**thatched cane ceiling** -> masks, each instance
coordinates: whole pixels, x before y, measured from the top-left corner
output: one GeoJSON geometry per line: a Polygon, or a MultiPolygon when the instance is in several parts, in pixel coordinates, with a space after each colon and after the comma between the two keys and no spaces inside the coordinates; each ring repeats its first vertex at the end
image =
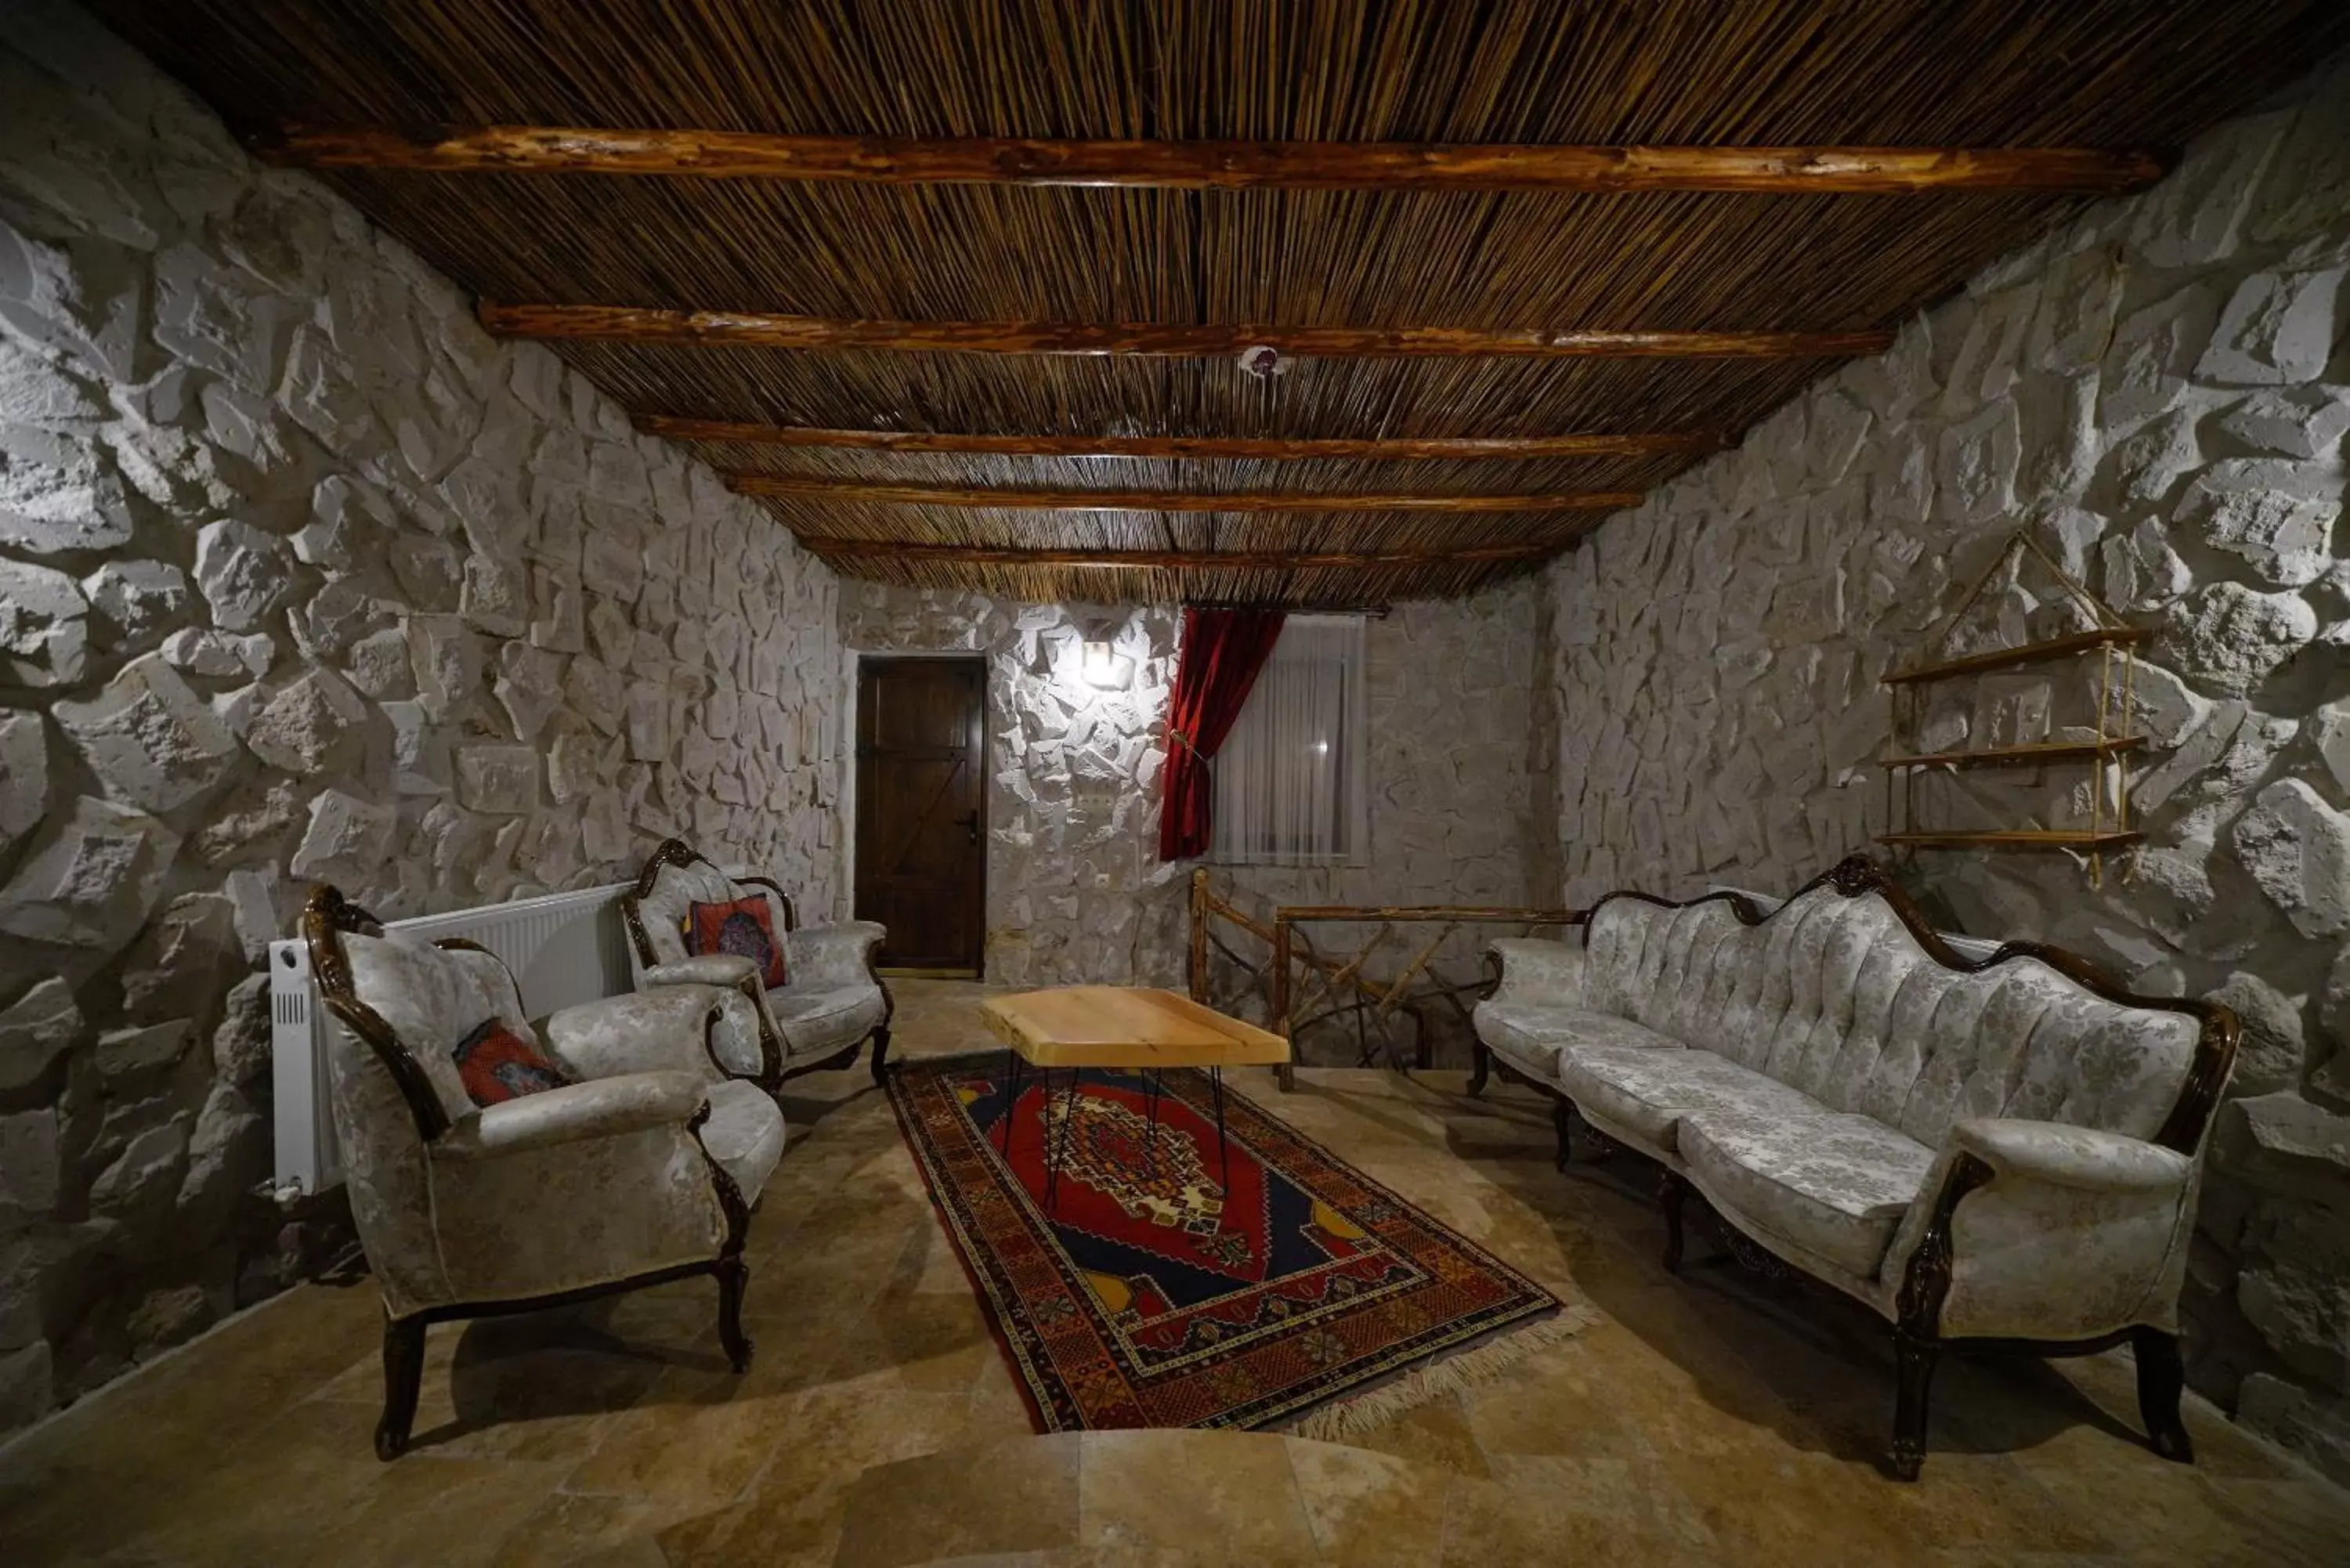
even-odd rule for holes
{"type": "MultiPolygon", "coordinates": [[[[2350,37],[2350,8],[2334,0],[1941,0],[1274,4],[1267,0],[969,0],[963,4],[628,0],[98,0],[98,9],[243,129],[555,126],[832,135],[1492,143],[2156,149],[2174,146],[2350,37]]],[[[324,177],[457,282],[491,301],[912,320],[1828,332],[1886,327],[2086,198],[2023,191],[1906,195],[1073,188],[338,168],[324,177]]],[[[1036,435],[1335,438],[1740,431],[1826,369],[1824,358],[1302,358],[1259,379],[1231,358],[1093,358],[563,340],[556,349],[634,412],[798,426],[1036,435]]],[[[1578,536],[1603,511],[1117,512],[957,506],[795,495],[764,502],[804,536],[923,545],[932,555],[833,554],[852,575],[1045,597],[1325,603],[1466,591],[1578,536]],[[941,556],[940,546],[1387,556],[1364,566],[1183,565],[1150,570],[941,556]]],[[[1690,452],[1498,461],[1077,457],[851,450],[705,441],[702,453],[725,470],[958,489],[1445,495],[1639,491],[1695,461],[1690,452]]]]}

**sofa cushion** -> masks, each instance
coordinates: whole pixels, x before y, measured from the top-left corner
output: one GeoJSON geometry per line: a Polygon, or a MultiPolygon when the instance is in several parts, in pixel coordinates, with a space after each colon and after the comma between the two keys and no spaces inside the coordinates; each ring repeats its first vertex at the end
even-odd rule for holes
{"type": "Polygon", "coordinates": [[[1709,1199],[1765,1233],[1776,1234],[1862,1279],[1875,1277],[1898,1224],[1921,1189],[1935,1158],[1928,1147],[1871,1119],[1818,1108],[1797,1112],[1777,1106],[1764,1112],[1728,1109],[1689,1112],[1678,1123],[1678,1147],[1690,1178],[1709,1199]]]}
{"type": "Polygon", "coordinates": [[[1522,1071],[1549,1082],[1558,1082],[1560,1053],[1570,1048],[1624,1047],[1682,1051],[1681,1043],[1631,1021],[1613,1014],[1568,1006],[1488,1000],[1479,1004],[1472,1014],[1482,1041],[1522,1071]]]}
{"type": "Polygon", "coordinates": [[[1810,1116],[1819,1108],[1809,1097],[1762,1074],[1710,1052],[1693,1049],[1664,1054],[1644,1046],[1596,1046],[1573,1051],[1560,1064],[1560,1082],[1567,1096],[1603,1124],[1622,1127],[1668,1155],[1677,1149],[1677,1125],[1684,1115],[1700,1111],[1747,1112],[1758,1116],[1810,1116]]]}
{"type": "Polygon", "coordinates": [[[776,936],[769,904],[764,897],[748,896],[721,902],[692,902],[684,936],[689,953],[701,958],[722,955],[751,960],[765,988],[780,990],[789,982],[784,950],[776,936]]]}
{"type": "Polygon", "coordinates": [[[789,1053],[795,1055],[839,1050],[858,1043],[881,1023],[887,1005],[880,987],[869,981],[858,985],[820,989],[803,986],[767,996],[770,1011],[785,1039],[789,1053]]]}
{"type": "Polygon", "coordinates": [[[468,1096],[475,1106],[485,1107],[576,1082],[561,1064],[547,1057],[535,1040],[527,1038],[494,1017],[483,1021],[451,1050],[468,1096]]]}
{"type": "MultiPolygon", "coordinates": [[[[770,911],[770,930],[780,935],[788,931],[792,923],[781,899],[770,890],[755,885],[736,884],[711,863],[699,857],[684,865],[662,864],[650,891],[636,899],[639,922],[655,964],[672,963],[691,956],[686,942],[693,903],[723,903],[747,898],[763,900],[770,911]]],[[[640,962],[642,958],[631,945],[632,958],[640,962]]]]}
{"type": "Polygon", "coordinates": [[[774,1100],[754,1084],[743,1080],[726,1080],[708,1085],[710,1115],[699,1130],[703,1147],[733,1180],[747,1203],[755,1203],[785,1149],[786,1132],[785,1117],[774,1100]]]}
{"type": "Polygon", "coordinates": [[[498,1020],[515,1033],[528,1037],[532,1032],[510,975],[501,961],[485,951],[443,949],[413,935],[390,931],[380,938],[347,932],[342,940],[355,996],[380,1017],[421,1067],[450,1121],[460,1121],[477,1110],[452,1054],[455,1046],[486,1018],[498,1020]]]}

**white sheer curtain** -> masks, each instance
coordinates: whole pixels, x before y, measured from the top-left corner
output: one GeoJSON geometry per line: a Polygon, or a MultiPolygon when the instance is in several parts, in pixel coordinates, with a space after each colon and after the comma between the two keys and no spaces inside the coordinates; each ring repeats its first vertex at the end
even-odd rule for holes
{"type": "Polygon", "coordinates": [[[1211,858],[1225,862],[1295,866],[1354,863],[1365,855],[1367,841],[1367,732],[1363,616],[1290,616],[1236,722],[1212,763],[1213,806],[1211,858]]]}

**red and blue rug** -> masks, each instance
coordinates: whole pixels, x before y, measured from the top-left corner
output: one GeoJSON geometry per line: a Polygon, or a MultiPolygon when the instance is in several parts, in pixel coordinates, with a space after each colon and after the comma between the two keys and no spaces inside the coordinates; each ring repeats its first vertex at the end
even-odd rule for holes
{"type": "Polygon", "coordinates": [[[1066,1074],[1024,1075],[1016,1104],[1006,1104],[1003,1054],[910,1060],[893,1069],[889,1092],[936,1207],[1042,1430],[1291,1425],[1314,1413],[1305,1429],[1336,1436],[1378,1387],[1379,1413],[1420,1401],[1571,1330],[1556,1297],[1231,1089],[1223,1093],[1230,1162],[1225,1184],[1208,1079],[1197,1072],[1168,1073],[1153,1127],[1140,1073],[1088,1070],[1069,1114],[1066,1074]],[[1052,1206],[1045,1204],[1045,1137],[1060,1135],[1070,1113],[1052,1206]],[[1002,1153],[1006,1116],[1012,1117],[1010,1159],[1002,1153]]]}

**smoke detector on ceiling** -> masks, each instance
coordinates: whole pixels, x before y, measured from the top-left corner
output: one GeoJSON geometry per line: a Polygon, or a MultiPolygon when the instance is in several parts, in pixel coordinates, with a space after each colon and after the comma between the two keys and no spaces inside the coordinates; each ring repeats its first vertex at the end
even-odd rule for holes
{"type": "Polygon", "coordinates": [[[1239,364],[1245,372],[1259,379],[1267,379],[1284,374],[1288,367],[1277,349],[1270,345],[1255,345],[1246,348],[1239,355],[1239,364]]]}

